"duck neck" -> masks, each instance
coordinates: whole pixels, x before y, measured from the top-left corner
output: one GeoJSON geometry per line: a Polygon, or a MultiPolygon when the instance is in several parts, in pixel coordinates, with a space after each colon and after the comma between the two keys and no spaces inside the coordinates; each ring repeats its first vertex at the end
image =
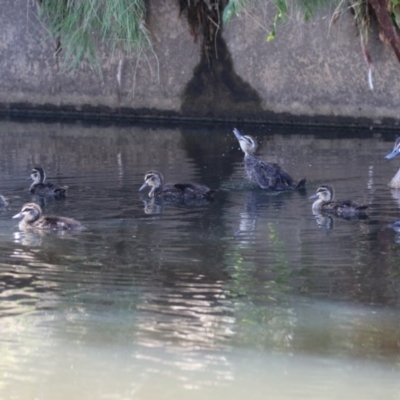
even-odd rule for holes
{"type": "Polygon", "coordinates": [[[20,230],[24,230],[30,226],[29,222],[28,224],[23,218],[19,223],[19,225],[18,225],[20,230]]]}
{"type": "Polygon", "coordinates": [[[29,190],[32,191],[39,183],[35,181],[30,185],[29,190]]]}
{"type": "Polygon", "coordinates": [[[312,206],[312,210],[314,214],[320,214],[322,209],[323,205],[327,203],[325,200],[321,199],[317,199],[313,204],[312,206]]]}
{"type": "Polygon", "coordinates": [[[160,185],[158,186],[153,186],[149,193],[149,197],[155,197],[159,196],[162,192],[162,186],[160,185]]]}
{"type": "Polygon", "coordinates": [[[392,188],[396,189],[400,189],[400,168],[398,171],[391,181],[389,185],[392,188]]]}

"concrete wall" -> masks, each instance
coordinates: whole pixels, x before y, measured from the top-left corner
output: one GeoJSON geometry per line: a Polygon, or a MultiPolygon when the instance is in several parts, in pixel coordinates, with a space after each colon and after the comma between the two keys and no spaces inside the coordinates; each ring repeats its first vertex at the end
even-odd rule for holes
{"type": "Polygon", "coordinates": [[[256,89],[263,99],[263,108],[278,112],[287,112],[297,115],[315,115],[357,117],[369,118],[378,122],[385,118],[392,118],[399,121],[400,115],[400,65],[391,47],[380,40],[377,31],[372,34],[370,40],[370,50],[373,62],[373,75],[374,91],[370,90],[368,83],[368,67],[363,57],[360,41],[353,17],[349,12],[333,25],[329,26],[332,13],[328,11],[309,23],[291,20],[286,24],[278,26],[278,33],[273,41],[266,43],[267,34],[264,29],[270,27],[270,8],[264,11],[260,8],[249,16],[244,15],[230,24],[225,30],[224,35],[233,58],[236,72],[256,89]]]}
{"type": "Polygon", "coordinates": [[[396,126],[400,121],[400,65],[390,47],[382,43],[376,34],[371,36],[371,53],[374,63],[374,92],[368,88],[367,70],[352,17],[349,13],[329,29],[329,12],[308,23],[294,20],[279,26],[277,38],[268,44],[265,39],[273,17],[273,8],[261,7],[232,20],[217,41],[218,57],[211,68],[202,58],[200,41],[194,42],[184,17],[180,17],[176,1],[149,0],[148,24],[153,38],[154,49],[136,57],[120,59],[117,55],[102,53],[102,78],[85,64],[75,72],[65,73],[58,70],[53,56],[54,44],[37,16],[35,0],[0,0],[0,112],[7,113],[35,112],[80,113],[130,117],[147,116],[293,122],[355,123],[376,124],[396,126]],[[117,81],[118,65],[122,61],[122,88],[119,92],[117,81]]]}
{"type": "Polygon", "coordinates": [[[102,77],[86,65],[73,72],[67,73],[59,71],[53,55],[55,47],[54,41],[50,39],[43,24],[38,20],[36,0],[0,0],[0,88],[0,102],[4,105],[19,103],[36,106],[47,104],[49,110],[54,106],[82,110],[99,107],[99,111],[124,107],[136,109],[143,108],[152,108],[162,111],[179,111],[181,103],[180,97],[184,87],[193,74],[193,69],[200,59],[198,48],[188,33],[188,28],[185,19],[179,17],[179,11],[174,2],[159,0],[151,0],[148,21],[150,27],[154,45],[154,51],[150,51],[137,57],[122,59],[122,90],[119,96],[117,76],[120,59],[117,55],[109,54],[105,52],[101,53],[102,77]]]}

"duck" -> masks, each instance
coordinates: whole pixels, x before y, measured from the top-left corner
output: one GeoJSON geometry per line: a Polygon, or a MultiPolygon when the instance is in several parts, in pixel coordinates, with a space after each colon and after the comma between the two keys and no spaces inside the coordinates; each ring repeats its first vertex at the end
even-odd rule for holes
{"type": "Polygon", "coordinates": [[[297,182],[285,171],[277,164],[265,162],[259,159],[255,154],[258,146],[253,137],[247,135],[243,135],[238,129],[234,128],[233,132],[239,142],[241,148],[245,155],[244,160],[245,168],[248,179],[259,186],[262,189],[278,190],[293,189],[304,189],[307,180],[304,178],[297,182]]]}
{"type": "Polygon", "coordinates": [[[66,191],[68,188],[68,186],[58,186],[51,183],[45,183],[46,175],[43,168],[39,167],[34,167],[31,172],[30,176],[33,181],[29,189],[30,193],[42,197],[48,197],[61,198],[65,197],[66,191]]]}
{"type": "Polygon", "coordinates": [[[368,205],[361,205],[354,202],[350,200],[341,201],[337,201],[333,200],[334,196],[334,191],[332,187],[328,185],[320,185],[315,194],[308,199],[317,199],[312,205],[312,210],[314,215],[319,215],[323,213],[335,214],[335,215],[346,218],[350,217],[361,216],[365,216],[365,211],[368,207],[368,205]]]}
{"type": "Polygon", "coordinates": [[[151,170],[144,175],[144,182],[138,191],[141,191],[147,187],[152,187],[147,196],[154,198],[162,198],[168,201],[179,201],[202,200],[211,200],[216,190],[213,190],[204,185],[193,183],[188,183],[164,184],[164,180],[163,176],[159,171],[151,170]]]}
{"type": "MultiPolygon", "coordinates": [[[[386,159],[390,159],[395,158],[399,153],[400,155],[400,137],[396,139],[392,152],[386,155],[385,157],[386,159]]],[[[389,184],[389,187],[395,189],[400,189],[400,168],[398,171],[392,179],[389,184]]]]}
{"type": "Polygon", "coordinates": [[[42,216],[42,209],[38,204],[34,203],[25,203],[20,212],[11,218],[23,218],[19,223],[19,230],[25,230],[31,228],[41,230],[52,230],[63,231],[72,230],[77,231],[85,229],[81,224],[81,223],[71,218],[56,216],[42,216]]]}

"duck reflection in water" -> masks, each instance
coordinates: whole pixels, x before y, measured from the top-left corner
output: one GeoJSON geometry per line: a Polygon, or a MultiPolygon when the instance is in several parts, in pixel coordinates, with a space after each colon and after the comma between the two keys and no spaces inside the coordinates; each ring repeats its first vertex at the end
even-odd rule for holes
{"type": "Polygon", "coordinates": [[[162,199],[150,198],[152,199],[142,199],[142,200],[144,204],[144,213],[148,215],[153,215],[162,214],[163,210],[163,203],[162,199]]]}
{"type": "MultiPolygon", "coordinates": [[[[316,194],[312,195],[309,199],[317,199],[312,205],[312,211],[314,215],[320,217],[320,216],[325,217],[331,215],[337,216],[346,219],[363,219],[367,218],[366,210],[369,205],[361,205],[349,200],[340,200],[338,201],[334,200],[334,191],[332,187],[327,185],[322,185],[317,189],[316,194]]],[[[319,219],[317,222],[319,226],[326,226],[324,225],[332,226],[331,222],[319,219]]]]}
{"type": "Polygon", "coordinates": [[[245,203],[243,209],[240,213],[239,228],[235,233],[235,238],[243,244],[248,245],[256,242],[257,221],[261,215],[265,216],[266,214],[265,209],[277,211],[282,209],[285,203],[286,197],[282,197],[280,194],[272,192],[268,193],[253,189],[247,192],[245,203]]]}
{"type": "Polygon", "coordinates": [[[42,167],[36,167],[32,169],[30,176],[33,181],[29,189],[30,193],[41,197],[45,197],[64,198],[67,190],[68,186],[58,186],[51,183],[45,183],[46,175],[42,167]]]}
{"type": "Polygon", "coordinates": [[[81,224],[81,223],[71,218],[56,216],[42,216],[42,212],[41,208],[38,204],[34,203],[26,203],[22,208],[20,212],[11,218],[23,218],[19,223],[19,229],[21,230],[32,229],[48,231],[80,231],[86,229],[81,224]]]}
{"type": "Polygon", "coordinates": [[[328,215],[318,214],[314,214],[314,217],[318,227],[323,228],[327,230],[329,230],[333,229],[334,225],[333,219],[332,216],[328,215]]]}
{"type": "MultiPolygon", "coordinates": [[[[14,233],[13,238],[14,236],[14,242],[16,243],[20,243],[25,246],[41,246],[44,233],[43,231],[39,231],[30,229],[30,230],[19,231],[14,233]]],[[[23,256],[23,252],[22,255],[18,252],[18,256],[23,256]]]]}
{"type": "Polygon", "coordinates": [[[251,136],[243,135],[234,127],[233,132],[238,140],[241,148],[245,155],[244,162],[246,173],[249,180],[256,184],[262,189],[280,190],[293,189],[304,189],[306,181],[304,178],[297,182],[285,171],[276,163],[270,163],[262,161],[255,155],[257,148],[257,143],[251,136]]]}
{"type": "Polygon", "coordinates": [[[239,229],[235,233],[235,238],[239,240],[243,244],[249,244],[255,242],[255,233],[257,222],[257,208],[258,198],[254,191],[249,191],[246,196],[246,201],[244,210],[240,212],[239,229]]]}

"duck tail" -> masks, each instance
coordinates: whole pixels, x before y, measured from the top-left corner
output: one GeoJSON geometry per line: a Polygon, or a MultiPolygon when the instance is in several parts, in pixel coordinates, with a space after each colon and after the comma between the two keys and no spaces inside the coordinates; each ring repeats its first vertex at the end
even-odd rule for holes
{"type": "Polygon", "coordinates": [[[54,191],[55,195],[58,197],[64,197],[66,194],[66,192],[68,188],[68,186],[64,186],[60,187],[57,187],[54,191]]]}
{"type": "Polygon", "coordinates": [[[216,190],[211,189],[209,190],[205,193],[205,197],[206,199],[213,200],[214,195],[216,191],[216,190]]]}
{"type": "Polygon", "coordinates": [[[304,189],[306,184],[306,178],[304,178],[300,180],[295,187],[297,189],[304,189]]]}

